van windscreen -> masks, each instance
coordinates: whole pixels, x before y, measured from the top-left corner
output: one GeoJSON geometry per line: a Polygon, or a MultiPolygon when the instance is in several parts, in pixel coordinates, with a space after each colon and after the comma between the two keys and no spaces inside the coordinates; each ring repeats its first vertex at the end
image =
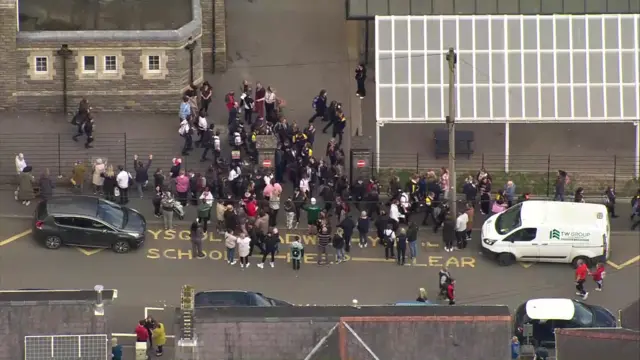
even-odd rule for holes
{"type": "Polygon", "coordinates": [[[496,231],[500,234],[504,235],[509,233],[515,229],[521,226],[521,214],[522,204],[518,204],[503,212],[498,216],[495,222],[496,231]]]}

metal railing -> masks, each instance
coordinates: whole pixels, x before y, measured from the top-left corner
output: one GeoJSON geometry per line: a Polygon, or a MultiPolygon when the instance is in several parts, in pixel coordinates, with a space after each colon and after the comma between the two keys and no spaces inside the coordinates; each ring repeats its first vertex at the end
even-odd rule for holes
{"type": "MultiPolygon", "coordinates": [[[[513,179],[522,191],[531,186],[537,194],[553,195],[557,171],[562,170],[568,173],[572,181],[568,187],[570,191],[576,187],[581,186],[592,192],[597,188],[599,192],[609,185],[621,192],[635,192],[638,188],[638,165],[635,156],[604,155],[600,156],[575,156],[550,154],[530,155],[511,155],[483,153],[476,153],[469,157],[458,155],[455,160],[459,184],[464,181],[464,177],[475,174],[482,168],[502,180],[508,178],[513,179]]],[[[421,153],[383,153],[377,154],[368,150],[352,149],[351,156],[352,176],[374,176],[383,181],[393,172],[404,181],[412,174],[423,174],[431,170],[438,173],[441,167],[448,167],[448,158],[444,156],[439,158],[421,153]],[[363,157],[366,166],[358,170],[357,161],[363,157]]]]}
{"type": "Polygon", "coordinates": [[[97,134],[93,149],[84,149],[83,138],[79,138],[77,142],[73,141],[70,134],[51,134],[0,134],[0,183],[14,183],[16,178],[15,156],[20,153],[24,154],[27,164],[33,167],[33,174],[37,177],[48,168],[52,177],[67,178],[72,174],[75,162],[82,161],[87,167],[86,177],[90,179],[91,173],[90,166],[94,160],[101,158],[116,169],[119,164],[132,172],[133,168],[134,155],[139,155],[140,160],[146,164],[149,154],[153,154],[153,162],[149,171],[150,177],[157,167],[166,171],[170,168],[172,159],[177,157],[182,159],[183,168],[200,172],[204,172],[211,162],[200,162],[202,150],[198,149],[188,156],[181,156],[182,144],[181,139],[177,137],[171,139],[155,138],[132,138],[125,133],[115,134],[97,134]]]}

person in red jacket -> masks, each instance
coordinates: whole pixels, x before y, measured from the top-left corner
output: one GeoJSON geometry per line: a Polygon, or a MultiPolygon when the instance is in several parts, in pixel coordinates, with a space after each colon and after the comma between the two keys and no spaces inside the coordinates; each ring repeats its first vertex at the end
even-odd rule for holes
{"type": "Polygon", "coordinates": [[[138,324],[135,329],[136,336],[137,340],[137,342],[142,342],[147,343],[149,339],[149,333],[146,327],[145,326],[145,320],[140,320],[138,324]]]}
{"type": "Polygon", "coordinates": [[[447,298],[449,301],[449,305],[454,305],[455,303],[455,280],[452,278],[450,278],[450,281],[448,286],[447,287],[447,298]]]}
{"type": "Polygon", "coordinates": [[[598,263],[595,272],[592,273],[593,280],[595,281],[597,286],[595,290],[598,291],[602,291],[603,280],[606,274],[604,264],[602,263],[598,263]]]}
{"type": "Polygon", "coordinates": [[[582,296],[583,300],[586,300],[588,296],[588,292],[584,289],[584,285],[586,278],[589,274],[589,270],[587,266],[583,260],[578,260],[577,263],[578,266],[575,273],[576,291],[577,289],[576,295],[582,296]]]}

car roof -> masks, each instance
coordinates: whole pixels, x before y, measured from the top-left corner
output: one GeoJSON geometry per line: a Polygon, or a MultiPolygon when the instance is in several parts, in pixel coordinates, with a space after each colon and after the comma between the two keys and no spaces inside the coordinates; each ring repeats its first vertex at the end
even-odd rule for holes
{"type": "Polygon", "coordinates": [[[100,199],[92,196],[72,196],[57,196],[46,200],[47,209],[47,213],[51,215],[76,215],[93,217],[97,216],[97,206],[100,199]]]}
{"type": "Polygon", "coordinates": [[[525,307],[527,316],[531,319],[536,320],[570,320],[574,317],[575,311],[575,305],[573,300],[564,298],[542,298],[540,299],[532,299],[527,302],[525,307]]]}
{"type": "Polygon", "coordinates": [[[523,226],[546,224],[550,226],[555,226],[561,229],[568,227],[580,227],[590,229],[594,227],[594,225],[604,227],[606,223],[606,208],[603,204],[585,203],[563,202],[540,200],[522,202],[521,217],[523,226]]]}

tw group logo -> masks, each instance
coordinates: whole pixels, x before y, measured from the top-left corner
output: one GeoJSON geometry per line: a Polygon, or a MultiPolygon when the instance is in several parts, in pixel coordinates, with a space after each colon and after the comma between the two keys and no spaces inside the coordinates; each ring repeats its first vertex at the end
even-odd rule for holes
{"type": "Polygon", "coordinates": [[[549,234],[550,240],[560,240],[561,236],[561,232],[559,230],[555,229],[554,229],[550,231],[550,236],[549,234]]]}

